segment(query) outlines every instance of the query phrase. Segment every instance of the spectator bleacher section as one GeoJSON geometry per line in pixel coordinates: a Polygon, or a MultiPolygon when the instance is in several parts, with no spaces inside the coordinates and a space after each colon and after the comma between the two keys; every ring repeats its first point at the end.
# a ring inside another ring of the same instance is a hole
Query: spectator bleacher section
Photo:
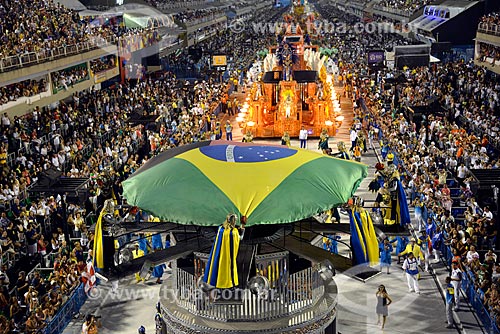
{"type": "MultiPolygon", "coordinates": [[[[4,307],[0,320],[0,333],[62,333],[69,320],[75,315],[86,298],[80,279],[94,235],[88,228],[94,221],[102,198],[101,191],[103,179],[111,177],[118,182],[138,168],[153,155],[171,147],[198,141],[208,137],[220,108],[220,101],[231,87],[215,81],[207,67],[198,68],[207,81],[186,85],[170,73],[165,73],[159,78],[144,76],[146,80],[124,80],[120,83],[107,84],[104,90],[97,84],[108,79],[107,72],[119,73],[119,63],[124,54],[131,54],[158,42],[159,36],[156,29],[121,29],[111,26],[105,29],[110,32],[113,49],[90,55],[86,52],[75,54],[77,60],[64,62],[68,57],[60,58],[56,65],[49,60],[27,66],[19,63],[17,68],[0,74],[9,75],[16,71],[23,74],[15,78],[0,77],[0,108],[5,108],[0,119],[0,215],[1,262],[0,283],[4,288],[0,294],[4,307]],[[62,179],[84,179],[83,194],[60,193],[50,186],[44,193],[35,190],[48,170],[57,170],[62,179]],[[150,127],[127,122],[133,114],[142,115],[161,121],[150,127]],[[22,102],[22,112],[9,104],[39,96],[37,103],[22,102]],[[40,68],[41,64],[48,69],[45,73],[40,68]]],[[[207,49],[225,50],[231,57],[229,75],[238,78],[241,70],[248,67],[258,49],[266,44],[255,44],[253,49],[236,48],[254,35],[242,34],[205,41],[207,49]]],[[[142,72],[141,64],[128,63],[123,67],[124,72],[142,72]]],[[[202,53],[201,63],[211,58],[208,53],[202,53]]],[[[78,22],[75,27],[85,27],[86,18],[78,22]]],[[[64,28],[54,30],[54,34],[64,34],[64,28]]],[[[59,5],[55,5],[58,11],[66,11],[59,5]]],[[[226,29],[225,24],[216,27],[226,29]]]]}
{"type": "Polygon", "coordinates": [[[489,70],[494,72],[500,74],[500,13],[490,13],[490,14],[483,16],[480,20],[477,31],[475,41],[475,52],[474,59],[476,64],[485,67],[489,70]]]}

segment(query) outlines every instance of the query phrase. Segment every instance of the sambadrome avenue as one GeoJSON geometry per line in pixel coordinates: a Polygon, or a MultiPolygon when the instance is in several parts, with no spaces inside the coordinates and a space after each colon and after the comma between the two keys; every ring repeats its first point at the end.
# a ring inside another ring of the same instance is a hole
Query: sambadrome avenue
{"type": "Polygon", "coordinates": [[[0,334],[500,334],[500,0],[0,0],[0,334]]]}

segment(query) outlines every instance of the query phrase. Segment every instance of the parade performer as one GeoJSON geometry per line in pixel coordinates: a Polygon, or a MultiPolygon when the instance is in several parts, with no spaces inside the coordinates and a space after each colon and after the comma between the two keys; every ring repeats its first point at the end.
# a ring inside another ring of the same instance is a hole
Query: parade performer
{"type": "Polygon", "coordinates": [[[387,274],[390,274],[390,269],[392,258],[391,259],[391,254],[393,250],[393,248],[387,237],[383,242],[380,243],[380,267],[386,267],[387,269],[387,274]]]}
{"type": "Polygon", "coordinates": [[[250,143],[253,142],[253,136],[251,132],[252,131],[247,131],[245,135],[242,140],[242,142],[250,143]]]}
{"type": "MultiPolygon", "coordinates": [[[[225,222],[219,228],[207,262],[204,274],[203,281],[211,286],[222,289],[233,288],[239,285],[236,261],[239,247],[240,235],[238,228],[236,228],[236,223],[237,217],[234,213],[227,216],[227,217],[225,222]]],[[[241,228],[244,228],[243,223],[241,228]]]]}
{"type": "MultiPolygon", "coordinates": [[[[396,248],[395,253],[397,254],[399,254],[403,252],[408,244],[410,242],[409,241],[408,237],[404,236],[396,236],[394,239],[390,240],[390,242],[391,244],[395,242],[396,242],[396,248]]],[[[398,262],[396,263],[400,264],[400,256],[398,255],[398,262]]]]}
{"type": "Polygon", "coordinates": [[[290,147],[290,136],[288,132],[286,131],[285,131],[281,139],[281,145],[288,146],[286,147],[290,147]]]}
{"type": "Polygon", "coordinates": [[[392,160],[388,160],[388,166],[379,172],[384,178],[384,187],[380,189],[376,201],[379,204],[384,203],[386,206],[384,217],[384,223],[390,225],[395,223],[404,226],[410,223],[410,218],[408,206],[405,193],[401,182],[399,173],[396,166],[392,164],[392,160]]]}
{"type": "Polygon", "coordinates": [[[345,160],[350,160],[350,157],[345,146],[345,142],[341,141],[337,143],[337,147],[339,152],[335,154],[338,157],[345,160]]]}
{"type": "Polygon", "coordinates": [[[376,171],[374,176],[375,176],[373,180],[369,184],[368,188],[373,194],[373,192],[377,192],[382,188],[384,183],[384,179],[381,173],[381,172],[385,167],[383,163],[378,162],[375,166],[376,171]]]}
{"type": "Polygon", "coordinates": [[[221,127],[220,122],[216,122],[216,125],[214,133],[215,135],[215,140],[220,140],[222,137],[222,131],[221,127]]]}
{"type": "Polygon", "coordinates": [[[422,231],[422,235],[419,238],[419,243],[424,259],[424,268],[425,272],[428,272],[430,263],[430,259],[432,252],[432,242],[430,236],[424,231],[422,231]]]}
{"type": "Polygon", "coordinates": [[[338,254],[338,240],[340,240],[342,238],[334,233],[333,235],[331,235],[323,237],[323,248],[331,253],[338,254]]]}
{"type": "Polygon", "coordinates": [[[328,143],[328,141],[329,137],[326,129],[323,129],[320,135],[320,139],[318,145],[318,149],[321,149],[323,153],[326,153],[328,148],[329,148],[328,143]]]}

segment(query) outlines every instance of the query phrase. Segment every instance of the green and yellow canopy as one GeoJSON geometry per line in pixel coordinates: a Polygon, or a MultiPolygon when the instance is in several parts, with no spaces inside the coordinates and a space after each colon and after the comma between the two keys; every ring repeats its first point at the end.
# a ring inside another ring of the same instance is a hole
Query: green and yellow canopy
{"type": "Polygon", "coordinates": [[[123,183],[123,194],[129,204],[137,206],[166,221],[187,224],[207,226],[218,226],[224,221],[228,213],[235,213],[247,217],[247,226],[262,224],[288,223],[307,218],[347,202],[367,174],[367,167],[359,163],[334,158],[306,150],[290,148],[284,146],[220,141],[205,141],[172,149],[153,158],[123,183]]]}

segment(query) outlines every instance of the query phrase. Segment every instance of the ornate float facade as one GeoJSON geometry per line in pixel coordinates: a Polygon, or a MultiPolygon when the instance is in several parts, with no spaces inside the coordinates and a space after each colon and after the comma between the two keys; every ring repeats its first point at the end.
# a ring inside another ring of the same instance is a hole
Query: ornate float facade
{"type": "MultiPolygon", "coordinates": [[[[339,101],[339,96],[334,89],[334,78],[327,72],[326,65],[327,57],[320,54],[318,46],[310,44],[310,38],[308,34],[304,34],[300,24],[289,16],[285,18],[287,22],[284,35],[278,37],[277,45],[271,46],[268,53],[262,62],[258,64],[259,68],[237,120],[245,133],[249,131],[256,137],[281,137],[286,131],[291,136],[298,136],[302,127],[308,130],[309,136],[318,137],[325,128],[330,136],[335,136],[343,120],[342,112],[339,101]]],[[[310,27],[312,25],[302,24],[310,27]]]]}

